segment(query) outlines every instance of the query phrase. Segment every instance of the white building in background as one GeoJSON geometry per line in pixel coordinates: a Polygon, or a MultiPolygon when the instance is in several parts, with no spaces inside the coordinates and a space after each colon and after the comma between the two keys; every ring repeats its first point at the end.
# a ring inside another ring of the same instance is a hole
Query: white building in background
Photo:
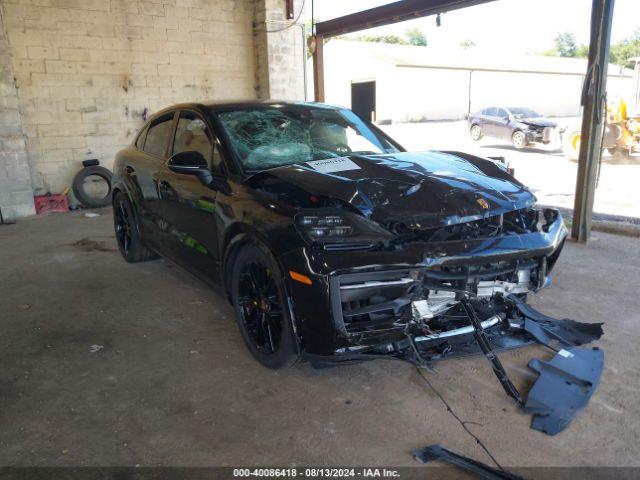
{"type": "MultiPolygon", "coordinates": [[[[463,119],[467,114],[492,105],[523,106],[532,108],[547,116],[574,116],[580,114],[580,97],[587,66],[586,59],[565,58],[529,55],[515,56],[503,56],[476,49],[444,52],[425,47],[331,39],[326,44],[324,50],[325,78],[325,102],[348,107],[381,123],[391,123],[428,120],[448,120],[463,119]]],[[[610,99],[617,95],[626,97],[632,94],[632,71],[610,64],[607,89],[610,99]]],[[[308,98],[314,98],[311,90],[308,98]]]]}

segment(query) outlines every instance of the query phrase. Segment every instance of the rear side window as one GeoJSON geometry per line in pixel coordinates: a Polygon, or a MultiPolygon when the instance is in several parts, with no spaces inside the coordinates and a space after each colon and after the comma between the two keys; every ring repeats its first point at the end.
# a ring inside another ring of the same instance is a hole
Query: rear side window
{"type": "Polygon", "coordinates": [[[172,131],[172,122],[174,114],[173,113],[157,120],[149,127],[144,144],[144,151],[147,153],[158,156],[164,156],[172,131]]]}
{"type": "Polygon", "coordinates": [[[144,128],[139,134],[135,143],[136,147],[140,150],[144,149],[143,148],[146,136],[147,128],[144,128]]]}
{"type": "Polygon", "coordinates": [[[489,108],[486,113],[485,115],[493,117],[496,117],[498,109],[496,108],[489,108]]]}

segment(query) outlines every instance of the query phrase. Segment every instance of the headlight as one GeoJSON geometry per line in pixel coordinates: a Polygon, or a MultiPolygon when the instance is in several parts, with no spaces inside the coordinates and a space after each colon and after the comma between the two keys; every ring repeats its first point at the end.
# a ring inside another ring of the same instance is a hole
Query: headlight
{"type": "Polygon", "coordinates": [[[299,217],[299,224],[306,232],[309,236],[316,239],[328,237],[345,236],[351,234],[354,228],[350,225],[344,225],[345,221],[343,217],[334,215],[327,216],[303,215],[299,217]]]}
{"type": "Polygon", "coordinates": [[[325,212],[311,211],[298,214],[295,218],[295,223],[298,230],[306,239],[312,242],[368,242],[383,241],[393,235],[375,223],[355,214],[348,212],[325,212]]]}

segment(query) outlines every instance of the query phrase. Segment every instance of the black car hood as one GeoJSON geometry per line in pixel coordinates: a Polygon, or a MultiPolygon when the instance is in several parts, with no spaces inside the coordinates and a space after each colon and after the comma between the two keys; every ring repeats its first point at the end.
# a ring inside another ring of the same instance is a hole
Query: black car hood
{"type": "Polygon", "coordinates": [[[429,151],[429,152],[370,155],[354,155],[328,160],[330,169],[325,161],[308,162],[274,168],[257,175],[263,179],[269,178],[269,190],[274,193],[285,192],[291,203],[291,185],[311,195],[329,197],[349,204],[365,216],[383,224],[400,222],[406,226],[421,229],[465,222],[515,210],[531,205],[535,202],[535,197],[528,189],[492,161],[462,153],[429,151]]]}
{"type": "Polygon", "coordinates": [[[531,126],[544,127],[557,127],[557,123],[545,118],[525,118],[516,120],[520,123],[531,126]]]}

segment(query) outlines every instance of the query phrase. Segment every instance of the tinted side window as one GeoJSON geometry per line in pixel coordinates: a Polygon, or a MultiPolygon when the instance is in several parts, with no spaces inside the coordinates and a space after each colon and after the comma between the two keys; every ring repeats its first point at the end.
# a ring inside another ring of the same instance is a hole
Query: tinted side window
{"type": "Polygon", "coordinates": [[[169,115],[161,118],[149,127],[144,145],[144,151],[150,154],[160,156],[165,156],[166,148],[170,138],[173,117],[173,113],[169,115]]]}
{"type": "Polygon", "coordinates": [[[487,111],[486,115],[488,116],[495,117],[497,116],[497,108],[488,108],[487,111]]]}
{"type": "Polygon", "coordinates": [[[196,151],[202,154],[207,161],[210,168],[212,161],[212,147],[208,133],[208,129],[204,121],[192,112],[182,112],[178,121],[172,153],[173,154],[189,151],[196,151]]]}
{"type": "Polygon", "coordinates": [[[497,116],[500,118],[504,118],[508,116],[508,114],[506,110],[502,108],[499,108],[497,112],[497,116]]]}

